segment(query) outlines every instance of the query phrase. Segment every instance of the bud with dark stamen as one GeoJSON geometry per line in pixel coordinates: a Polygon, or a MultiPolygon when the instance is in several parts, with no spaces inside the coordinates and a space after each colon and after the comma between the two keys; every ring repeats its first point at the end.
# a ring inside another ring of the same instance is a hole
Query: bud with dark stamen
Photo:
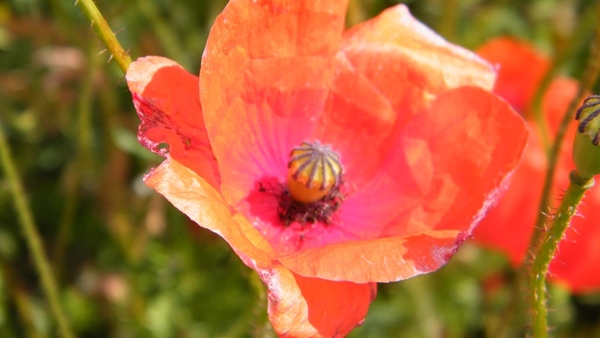
{"type": "Polygon", "coordinates": [[[328,146],[315,141],[314,143],[303,142],[300,146],[293,149],[290,155],[290,159],[288,163],[288,187],[290,195],[294,201],[306,204],[315,202],[327,195],[330,190],[339,184],[342,171],[339,155],[328,146]]]}
{"type": "Polygon", "coordinates": [[[579,175],[585,179],[589,179],[600,173],[600,148],[598,145],[600,142],[600,95],[592,95],[587,98],[578,110],[575,117],[579,121],[578,132],[575,137],[573,148],[573,158],[579,175]]]}

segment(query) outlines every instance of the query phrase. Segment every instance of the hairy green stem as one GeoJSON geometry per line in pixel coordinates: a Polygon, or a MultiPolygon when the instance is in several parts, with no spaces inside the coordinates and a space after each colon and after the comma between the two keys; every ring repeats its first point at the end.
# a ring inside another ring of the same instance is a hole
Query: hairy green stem
{"type": "Polygon", "coordinates": [[[118,41],[102,15],[92,0],[77,0],[76,3],[80,7],[87,18],[91,21],[93,28],[105,45],[118,64],[121,70],[125,73],[131,63],[131,59],[127,52],[122,47],[118,41]]]}
{"type": "Polygon", "coordinates": [[[547,231],[532,264],[532,269],[529,282],[531,302],[532,322],[532,333],[534,338],[538,338],[547,337],[548,328],[547,323],[546,290],[545,282],[548,269],[560,241],[563,237],[565,231],[568,227],[573,216],[577,213],[577,209],[586,191],[594,185],[594,178],[583,178],[576,171],[572,171],[570,175],[570,183],[565,193],[560,205],[555,214],[553,222],[547,231]]]}
{"type": "Polygon", "coordinates": [[[49,303],[51,312],[55,319],[61,336],[64,338],[69,338],[73,337],[69,324],[60,303],[58,293],[58,288],[47,258],[43,249],[42,242],[36,228],[32,214],[12,157],[2,126],[0,124],[0,160],[4,173],[5,177],[8,182],[13,195],[16,211],[19,218],[26,241],[32,253],[34,262],[41,279],[42,288],[46,296],[49,303]]]}
{"type": "MultiPolygon", "coordinates": [[[[569,125],[573,121],[574,115],[580,103],[595,83],[600,72],[600,25],[596,24],[594,36],[591,46],[591,50],[584,73],[583,78],[579,86],[578,91],[568,108],[561,122],[548,156],[548,166],[543,187],[538,216],[530,243],[528,256],[524,263],[533,261],[529,274],[530,299],[532,312],[532,329],[535,338],[547,336],[547,313],[545,297],[545,279],[547,271],[547,265],[544,270],[544,260],[548,259],[548,263],[552,259],[554,252],[553,250],[550,257],[544,257],[544,250],[548,250],[548,241],[559,240],[563,235],[555,238],[549,237],[544,226],[545,220],[544,212],[549,209],[550,194],[562,143],[569,125]]],[[[598,1],[596,11],[596,18],[600,18],[600,1],[598,1]]]]}

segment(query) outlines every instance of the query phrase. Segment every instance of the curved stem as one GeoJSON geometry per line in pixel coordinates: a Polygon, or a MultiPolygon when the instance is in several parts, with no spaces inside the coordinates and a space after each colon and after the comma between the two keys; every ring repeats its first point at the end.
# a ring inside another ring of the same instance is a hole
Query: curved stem
{"type": "Polygon", "coordinates": [[[76,3],[82,10],[86,17],[90,20],[95,31],[116,61],[123,73],[125,73],[131,63],[131,59],[127,52],[122,47],[100,12],[92,0],[77,0],[76,3]]]}
{"type": "Polygon", "coordinates": [[[58,293],[58,288],[47,258],[44,252],[41,239],[37,231],[31,211],[13,160],[9,147],[5,138],[2,126],[0,126],[0,164],[3,169],[6,178],[12,191],[15,206],[22,228],[27,243],[32,253],[34,262],[41,279],[42,288],[48,300],[51,312],[57,323],[60,334],[63,338],[70,338],[74,336],[71,330],[68,322],[60,303],[58,293]]]}
{"type": "Polygon", "coordinates": [[[550,262],[553,258],[558,245],[570,223],[572,217],[576,214],[578,206],[583,198],[585,191],[592,187],[594,183],[594,178],[582,178],[576,171],[572,171],[570,175],[570,183],[566,191],[554,218],[553,223],[546,233],[532,264],[532,269],[529,282],[530,284],[531,310],[533,319],[532,324],[532,332],[534,338],[538,338],[547,337],[547,326],[546,287],[545,282],[550,262]]]}

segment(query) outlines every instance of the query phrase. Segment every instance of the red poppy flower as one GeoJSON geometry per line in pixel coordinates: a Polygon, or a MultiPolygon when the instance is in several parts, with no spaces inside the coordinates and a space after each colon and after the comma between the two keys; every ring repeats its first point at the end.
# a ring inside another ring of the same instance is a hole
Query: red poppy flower
{"type": "MultiPolygon", "coordinates": [[[[494,91],[503,97],[517,109],[525,114],[532,132],[522,161],[515,173],[511,184],[505,195],[495,207],[489,211],[485,218],[474,232],[475,239],[483,244],[505,251],[514,265],[519,265],[525,255],[538,213],[539,204],[547,163],[539,132],[531,116],[527,116],[525,109],[530,105],[535,91],[551,63],[548,58],[527,44],[510,38],[499,38],[486,44],[479,49],[478,54],[499,66],[498,79],[494,91]]],[[[575,292],[591,291],[600,287],[600,274],[597,269],[600,264],[600,250],[597,245],[600,240],[600,215],[592,211],[600,207],[600,190],[592,189],[588,193],[580,210],[583,217],[575,217],[563,240],[559,245],[558,252],[550,267],[550,279],[565,285],[575,292]]],[[[556,133],[560,121],[577,90],[577,81],[564,77],[558,77],[551,84],[544,96],[542,109],[552,136],[556,133]]],[[[557,168],[552,195],[558,197],[568,184],[568,173],[575,168],[571,158],[573,136],[576,130],[576,123],[572,123],[565,140],[557,168]]]]}
{"type": "Polygon", "coordinates": [[[392,7],[378,17],[343,33],[346,1],[231,0],[214,24],[204,53],[199,80],[168,59],[157,57],[140,58],[128,69],[127,78],[141,122],[138,138],[146,147],[168,158],[144,180],[194,221],[222,236],[248,266],[256,270],[269,289],[269,316],[274,328],[280,336],[343,336],[363,320],[376,292],[376,282],[396,281],[435,270],[445,263],[464,241],[497,195],[508,173],[515,169],[528,136],[523,121],[506,103],[489,93],[495,77],[492,67],[472,53],[448,43],[410,16],[406,6],[392,7]],[[304,200],[298,191],[325,195],[314,200],[304,200]]]}

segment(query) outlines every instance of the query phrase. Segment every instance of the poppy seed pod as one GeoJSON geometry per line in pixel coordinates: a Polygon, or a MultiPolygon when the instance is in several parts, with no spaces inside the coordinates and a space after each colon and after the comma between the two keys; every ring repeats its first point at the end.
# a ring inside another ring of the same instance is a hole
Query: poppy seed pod
{"type": "Polygon", "coordinates": [[[289,170],[288,175],[288,188],[293,199],[301,203],[312,203],[324,197],[331,189],[339,184],[340,178],[342,171],[342,166],[339,160],[339,155],[326,145],[321,145],[318,141],[313,143],[303,142],[301,146],[297,147],[292,151],[288,165],[289,170]]]}

